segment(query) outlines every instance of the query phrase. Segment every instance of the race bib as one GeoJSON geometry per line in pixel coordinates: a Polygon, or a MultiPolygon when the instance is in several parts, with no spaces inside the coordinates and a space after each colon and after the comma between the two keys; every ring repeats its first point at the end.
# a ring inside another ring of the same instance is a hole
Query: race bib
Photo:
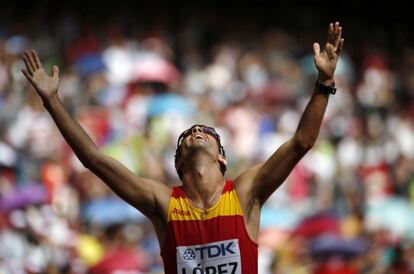
{"type": "Polygon", "coordinates": [[[220,274],[224,273],[233,274],[241,274],[241,263],[239,243],[238,239],[233,239],[229,240],[221,241],[201,245],[183,246],[178,246],[176,255],[177,257],[177,274],[220,274]]]}

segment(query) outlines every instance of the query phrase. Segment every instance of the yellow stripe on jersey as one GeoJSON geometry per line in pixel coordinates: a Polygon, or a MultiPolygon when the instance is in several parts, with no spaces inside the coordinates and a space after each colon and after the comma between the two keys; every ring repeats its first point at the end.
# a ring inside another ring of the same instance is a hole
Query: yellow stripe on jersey
{"type": "Polygon", "coordinates": [[[169,206],[168,221],[180,221],[197,220],[202,221],[206,220],[220,216],[228,216],[243,215],[237,195],[234,189],[222,194],[218,202],[212,207],[204,211],[195,207],[191,205],[187,198],[179,197],[171,197],[170,205],[169,206]]]}

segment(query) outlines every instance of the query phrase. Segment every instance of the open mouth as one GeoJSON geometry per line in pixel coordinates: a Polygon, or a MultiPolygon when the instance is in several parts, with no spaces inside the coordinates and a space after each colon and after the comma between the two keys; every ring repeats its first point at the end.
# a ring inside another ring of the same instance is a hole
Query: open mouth
{"type": "Polygon", "coordinates": [[[194,141],[195,140],[199,139],[204,140],[205,140],[207,139],[200,134],[197,134],[193,136],[194,141]]]}

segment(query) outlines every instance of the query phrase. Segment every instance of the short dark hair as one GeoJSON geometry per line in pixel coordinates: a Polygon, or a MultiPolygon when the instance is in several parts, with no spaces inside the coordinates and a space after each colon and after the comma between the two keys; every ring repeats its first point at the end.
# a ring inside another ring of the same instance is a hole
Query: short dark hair
{"type": "MultiPolygon", "coordinates": [[[[220,137],[213,127],[207,127],[203,125],[199,125],[197,124],[192,126],[188,129],[182,132],[179,137],[177,141],[176,154],[175,152],[174,160],[177,173],[180,179],[182,179],[183,173],[180,169],[177,168],[177,164],[180,159],[181,156],[180,149],[182,142],[182,141],[194,127],[199,126],[204,128],[205,127],[213,130],[214,133],[206,132],[211,135],[216,139],[219,149],[219,153],[224,157],[226,157],[225,151],[223,145],[222,147],[220,137]]],[[[222,163],[220,163],[220,170],[223,176],[224,176],[225,172],[226,172],[227,168],[226,164],[222,163]]]]}

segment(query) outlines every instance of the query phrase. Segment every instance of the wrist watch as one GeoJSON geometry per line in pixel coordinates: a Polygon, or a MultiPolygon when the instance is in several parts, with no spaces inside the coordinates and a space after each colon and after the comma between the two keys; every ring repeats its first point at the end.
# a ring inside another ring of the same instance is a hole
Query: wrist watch
{"type": "Polygon", "coordinates": [[[333,84],[329,86],[325,85],[318,80],[317,80],[315,84],[315,88],[319,91],[330,94],[335,94],[337,89],[336,90],[335,83],[336,82],[331,83],[333,84]]]}

